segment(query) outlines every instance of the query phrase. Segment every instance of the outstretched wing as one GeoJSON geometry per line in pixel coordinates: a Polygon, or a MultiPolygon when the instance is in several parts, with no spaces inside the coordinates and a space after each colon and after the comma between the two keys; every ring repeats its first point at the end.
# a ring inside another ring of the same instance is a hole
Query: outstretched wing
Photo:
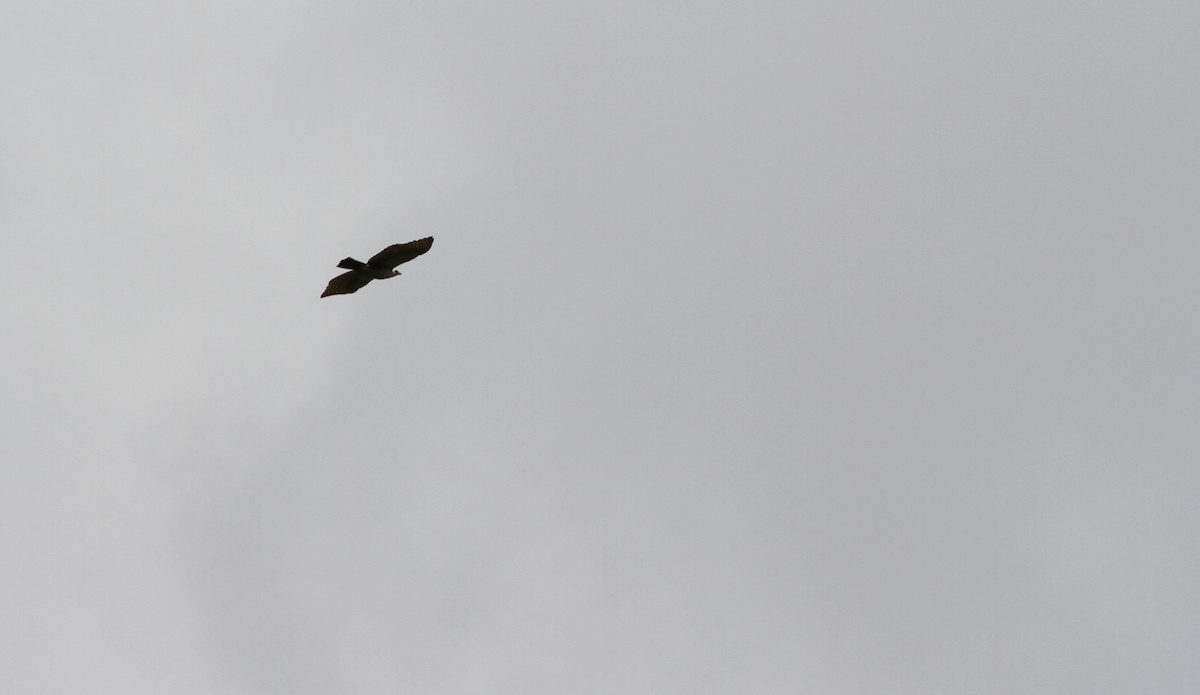
{"type": "Polygon", "coordinates": [[[327,287],[321,296],[324,297],[332,295],[353,293],[365,286],[373,279],[369,273],[363,270],[353,270],[337,276],[328,282],[327,287]]]}
{"type": "Polygon", "coordinates": [[[368,264],[374,267],[392,269],[399,265],[407,262],[429,251],[433,242],[433,236],[403,244],[391,245],[370,258],[368,264]]]}

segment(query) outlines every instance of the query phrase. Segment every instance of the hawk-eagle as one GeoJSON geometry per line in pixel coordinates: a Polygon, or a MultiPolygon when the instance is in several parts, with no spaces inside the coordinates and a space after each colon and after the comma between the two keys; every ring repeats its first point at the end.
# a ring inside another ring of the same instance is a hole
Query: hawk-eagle
{"type": "Polygon", "coordinates": [[[394,267],[409,261],[429,251],[433,242],[433,236],[405,243],[392,245],[373,256],[365,263],[350,257],[345,258],[336,265],[350,271],[337,276],[331,280],[321,297],[333,295],[354,293],[374,279],[385,279],[401,275],[394,267]]]}

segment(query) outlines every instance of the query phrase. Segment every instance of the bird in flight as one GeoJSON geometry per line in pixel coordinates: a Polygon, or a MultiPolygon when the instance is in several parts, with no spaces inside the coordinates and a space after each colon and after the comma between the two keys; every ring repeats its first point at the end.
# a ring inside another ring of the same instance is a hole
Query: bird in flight
{"type": "Polygon", "coordinates": [[[373,280],[391,278],[401,274],[394,267],[412,260],[430,250],[433,242],[433,236],[405,243],[391,245],[370,258],[366,263],[348,257],[339,262],[336,266],[350,270],[331,279],[321,297],[333,295],[354,293],[373,280]]]}

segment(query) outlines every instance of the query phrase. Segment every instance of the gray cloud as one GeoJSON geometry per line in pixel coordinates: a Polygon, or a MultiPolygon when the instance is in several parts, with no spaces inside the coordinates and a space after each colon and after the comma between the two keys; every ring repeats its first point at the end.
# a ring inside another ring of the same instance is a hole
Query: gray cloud
{"type": "Polygon", "coordinates": [[[1198,210],[1193,10],[1161,4],[792,7],[768,2],[620,4],[591,7],[358,2],[162,8],[153,3],[14,5],[0,28],[0,77],[8,97],[0,122],[0,246],[10,260],[0,309],[11,331],[2,383],[0,530],[7,589],[0,604],[1,683],[14,692],[328,693],[621,692],[1065,693],[1194,692],[1198,561],[1192,546],[1198,332],[1190,315],[1198,210]],[[400,277],[348,297],[317,299],[337,260],[430,234],[438,242],[400,277]]]}

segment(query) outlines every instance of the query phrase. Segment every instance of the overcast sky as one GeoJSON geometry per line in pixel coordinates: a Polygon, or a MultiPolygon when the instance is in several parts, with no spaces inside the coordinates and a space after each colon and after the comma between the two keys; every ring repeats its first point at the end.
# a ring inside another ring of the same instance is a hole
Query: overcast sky
{"type": "Polygon", "coordinates": [[[215,2],[0,1],[0,314],[8,331],[0,349],[0,691],[16,693],[156,695],[459,694],[1189,694],[1200,692],[1200,331],[1195,300],[1200,291],[1200,3],[1164,1],[848,2],[399,2],[379,0],[215,2]],[[432,234],[433,251],[354,295],[318,298],[339,260],[432,234]]]}

